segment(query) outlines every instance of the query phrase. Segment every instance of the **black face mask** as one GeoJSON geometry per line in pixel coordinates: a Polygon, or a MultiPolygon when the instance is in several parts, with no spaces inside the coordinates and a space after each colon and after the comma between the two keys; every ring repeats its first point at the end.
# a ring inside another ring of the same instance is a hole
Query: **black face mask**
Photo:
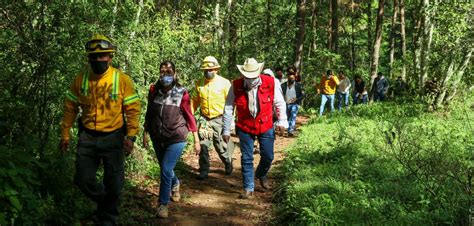
{"type": "Polygon", "coordinates": [[[96,75],[100,75],[104,73],[108,68],[109,67],[108,62],[109,61],[89,61],[91,68],[96,75]]]}

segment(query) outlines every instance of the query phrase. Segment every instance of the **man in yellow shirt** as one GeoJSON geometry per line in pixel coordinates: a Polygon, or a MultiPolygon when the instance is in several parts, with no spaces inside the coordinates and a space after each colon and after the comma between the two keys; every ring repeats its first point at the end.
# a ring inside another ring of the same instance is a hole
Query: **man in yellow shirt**
{"type": "Polygon", "coordinates": [[[93,35],[85,46],[90,67],[77,75],[67,91],[64,106],[64,114],[61,124],[61,137],[60,148],[64,153],[68,150],[70,135],[70,130],[81,108],[81,116],[78,121],[79,129],[79,137],[77,145],[75,183],[84,194],[97,204],[96,214],[100,225],[113,225],[117,224],[119,199],[124,181],[124,151],[126,155],[132,153],[135,137],[139,130],[140,102],[132,81],[128,75],[111,66],[113,55],[116,51],[116,46],[106,37],[102,35],[93,35]],[[104,162],[104,176],[103,183],[97,183],[96,174],[100,162],[104,162]]]}
{"type": "Polygon", "coordinates": [[[209,149],[213,143],[213,145],[225,167],[225,174],[229,175],[233,172],[232,159],[234,145],[233,141],[226,142],[221,138],[222,126],[222,117],[224,110],[225,101],[231,84],[229,80],[218,75],[220,66],[217,60],[213,56],[208,56],[202,61],[201,68],[204,73],[204,77],[198,80],[196,83],[195,91],[192,99],[194,112],[200,107],[200,118],[198,121],[201,150],[199,158],[199,163],[200,167],[199,172],[199,179],[207,179],[210,167],[209,158],[209,149]]]}
{"type": "Polygon", "coordinates": [[[328,70],[325,76],[323,75],[319,84],[316,88],[318,94],[321,94],[321,102],[319,115],[322,116],[326,103],[329,99],[330,104],[331,112],[335,111],[334,110],[334,98],[337,86],[338,84],[339,86],[339,81],[337,77],[333,75],[332,71],[328,70]]]}

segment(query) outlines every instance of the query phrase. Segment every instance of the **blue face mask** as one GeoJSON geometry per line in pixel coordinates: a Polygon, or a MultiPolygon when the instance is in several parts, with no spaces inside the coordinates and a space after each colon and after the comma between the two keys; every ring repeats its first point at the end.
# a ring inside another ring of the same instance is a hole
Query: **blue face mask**
{"type": "Polygon", "coordinates": [[[160,82],[162,85],[166,87],[171,85],[174,81],[174,76],[172,75],[165,75],[160,77],[160,82]]]}

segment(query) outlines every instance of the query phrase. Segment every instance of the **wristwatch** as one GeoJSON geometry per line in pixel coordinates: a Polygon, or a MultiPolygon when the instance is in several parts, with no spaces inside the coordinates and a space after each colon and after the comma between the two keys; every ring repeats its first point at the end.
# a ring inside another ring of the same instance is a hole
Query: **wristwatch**
{"type": "Polygon", "coordinates": [[[127,139],[131,140],[133,142],[137,141],[136,140],[136,136],[127,136],[127,139]]]}

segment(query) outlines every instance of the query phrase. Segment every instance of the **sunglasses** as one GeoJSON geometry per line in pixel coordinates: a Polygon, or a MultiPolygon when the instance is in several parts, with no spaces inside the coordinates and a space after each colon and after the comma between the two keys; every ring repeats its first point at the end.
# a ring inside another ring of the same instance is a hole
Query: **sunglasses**
{"type": "Polygon", "coordinates": [[[92,51],[98,48],[102,50],[115,49],[116,49],[116,46],[105,40],[94,40],[87,42],[85,46],[86,50],[91,51],[92,51]]]}

